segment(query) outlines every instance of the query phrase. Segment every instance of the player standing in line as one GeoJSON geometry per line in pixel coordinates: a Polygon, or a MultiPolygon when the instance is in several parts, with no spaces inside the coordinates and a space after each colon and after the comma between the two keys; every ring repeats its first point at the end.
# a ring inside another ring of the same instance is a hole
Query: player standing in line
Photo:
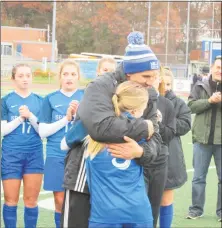
{"type": "Polygon", "coordinates": [[[174,108],[174,112],[176,116],[176,133],[172,140],[169,143],[168,174],[168,176],[163,196],[160,209],[160,228],[170,228],[172,223],[173,217],[173,209],[174,193],[174,189],[180,188],[187,180],[186,166],[184,159],[183,150],[180,137],[188,133],[191,128],[191,111],[183,100],[176,96],[172,90],[173,86],[173,73],[169,69],[163,68],[163,77],[165,88],[165,98],[168,98],[173,104],[174,108]]]}
{"type": "Polygon", "coordinates": [[[44,169],[42,141],[38,133],[38,124],[37,122],[42,103],[42,98],[39,96],[31,92],[32,74],[30,66],[26,64],[19,64],[12,68],[12,82],[13,80],[15,90],[2,98],[1,105],[1,135],[3,136],[2,145],[1,174],[4,192],[3,219],[6,228],[16,227],[17,219],[17,204],[18,204],[21,181],[22,179],[24,185],[23,198],[25,207],[24,212],[24,228],[33,228],[37,226],[38,212],[37,202],[41,186],[43,170],[44,169]]]}
{"type": "Polygon", "coordinates": [[[64,172],[64,160],[66,153],[60,149],[60,143],[62,139],[70,127],[77,109],[79,103],[82,98],[83,94],[83,90],[78,90],[78,82],[80,78],[80,70],[79,66],[75,61],[67,59],[61,65],[59,69],[60,89],[46,96],[43,102],[43,107],[40,116],[39,133],[42,138],[47,138],[46,153],[45,169],[44,174],[44,190],[53,191],[55,204],[55,213],[54,217],[56,226],[56,228],[60,228],[60,220],[61,212],[64,196],[64,190],[62,186],[63,182],[64,172]]]}
{"type": "Polygon", "coordinates": [[[148,195],[152,208],[153,215],[154,221],[154,227],[156,227],[160,209],[161,201],[164,191],[165,185],[167,181],[168,161],[168,157],[169,153],[168,150],[169,144],[175,134],[176,130],[176,122],[173,105],[171,101],[164,97],[165,93],[165,87],[163,79],[163,69],[161,68],[159,73],[153,85],[156,90],[158,94],[157,105],[157,112],[159,128],[159,132],[163,141],[160,154],[152,165],[146,170],[148,178],[148,195]]]}

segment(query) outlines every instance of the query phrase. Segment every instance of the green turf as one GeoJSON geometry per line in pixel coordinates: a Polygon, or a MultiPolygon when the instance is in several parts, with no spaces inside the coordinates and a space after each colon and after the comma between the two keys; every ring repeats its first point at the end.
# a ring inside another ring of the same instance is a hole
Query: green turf
{"type": "MultiPolygon", "coordinates": [[[[212,227],[221,227],[221,223],[217,222],[217,219],[215,213],[216,208],[217,186],[217,178],[215,169],[209,169],[207,180],[206,195],[206,201],[205,208],[204,217],[196,220],[188,220],[184,218],[187,214],[189,205],[191,204],[191,184],[193,172],[188,171],[188,180],[186,184],[179,189],[175,191],[174,218],[172,227],[181,227],[179,228],[191,227],[195,228],[200,227],[204,227],[208,228],[212,227]]],[[[53,211],[40,208],[39,213],[38,227],[47,228],[55,227],[54,222],[54,216],[53,211]]],[[[183,145],[186,164],[188,170],[192,169],[192,152],[191,131],[187,135],[182,138],[183,145]]],[[[18,220],[17,227],[24,227],[23,218],[23,203],[21,198],[19,202],[18,209],[18,220]]],[[[53,197],[52,194],[39,195],[39,201],[53,197]]],[[[1,91],[3,96],[12,90],[8,87],[4,87],[1,91]]],[[[35,92],[39,92],[41,95],[45,95],[45,91],[35,90],[35,92]]],[[[214,166],[213,161],[210,166],[214,166]]],[[[2,228],[3,226],[3,221],[1,220],[2,228]]],[[[44,192],[44,190],[41,191],[44,192]]],[[[0,196],[3,197],[3,195],[0,196]]]]}

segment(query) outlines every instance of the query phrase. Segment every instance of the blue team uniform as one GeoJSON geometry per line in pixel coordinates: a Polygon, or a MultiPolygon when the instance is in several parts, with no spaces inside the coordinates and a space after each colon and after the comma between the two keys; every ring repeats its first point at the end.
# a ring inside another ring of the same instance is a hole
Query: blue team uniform
{"type": "MultiPolygon", "coordinates": [[[[8,179],[22,179],[24,174],[43,173],[44,165],[43,158],[43,154],[42,141],[40,137],[28,120],[26,120],[9,134],[4,136],[2,142],[1,176],[3,180],[8,179]]],[[[2,98],[1,111],[1,120],[9,122],[20,116],[19,111],[19,106],[26,105],[33,114],[38,118],[42,104],[43,99],[39,96],[33,93],[31,93],[28,97],[24,98],[19,95],[15,92],[12,92],[2,98]]]]}
{"type": "MultiPolygon", "coordinates": [[[[70,121],[66,126],[47,138],[46,151],[46,156],[44,176],[44,189],[50,191],[65,191],[62,187],[64,174],[64,159],[66,155],[66,151],[62,151],[60,148],[60,144],[62,139],[72,124],[70,121]]],[[[76,100],[80,102],[83,96],[84,92],[83,90],[78,90],[70,97],[64,95],[61,91],[57,91],[50,94],[46,96],[43,102],[43,107],[40,115],[39,122],[48,124],[53,123],[65,117],[68,108],[71,101],[76,100]]]]}
{"type": "MultiPolygon", "coordinates": [[[[152,227],[153,221],[151,207],[146,191],[143,172],[143,168],[136,164],[135,160],[127,160],[115,158],[105,149],[97,155],[92,161],[88,157],[86,161],[87,173],[87,181],[89,186],[91,203],[91,213],[89,221],[93,223],[108,224],[119,224],[123,226],[125,224],[137,224],[137,228],[140,223],[142,227],[152,227]]],[[[97,226],[91,225],[92,227],[97,226]]]]}
{"type": "MultiPolygon", "coordinates": [[[[132,228],[149,228],[153,227],[152,209],[148,198],[144,180],[143,169],[142,167],[136,164],[135,160],[127,160],[114,158],[105,148],[91,161],[90,158],[86,158],[87,181],[89,187],[91,204],[91,214],[89,220],[89,228],[108,228],[112,227],[119,228],[127,227],[132,228]]],[[[87,132],[80,119],[75,123],[66,135],[66,141],[69,147],[83,140],[86,136],[87,132]]],[[[124,113],[123,115],[130,119],[133,118],[129,113],[124,113]]],[[[142,140],[140,144],[146,140],[142,140]]]]}

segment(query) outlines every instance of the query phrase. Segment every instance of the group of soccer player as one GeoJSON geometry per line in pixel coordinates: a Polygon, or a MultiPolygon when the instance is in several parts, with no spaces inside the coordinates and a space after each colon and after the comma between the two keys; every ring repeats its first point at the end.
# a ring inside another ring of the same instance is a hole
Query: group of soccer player
{"type": "Polygon", "coordinates": [[[12,69],[12,80],[14,87],[14,91],[3,97],[1,115],[2,150],[1,171],[4,194],[3,219],[6,228],[15,228],[17,221],[17,206],[19,199],[20,187],[23,180],[24,220],[24,228],[37,227],[38,215],[38,198],[43,179],[43,190],[53,191],[55,206],[54,220],[56,228],[62,227],[95,228],[147,228],[156,227],[159,214],[160,228],[170,228],[173,217],[173,190],[182,186],[187,180],[185,165],[180,137],[188,132],[191,126],[191,112],[184,102],[172,92],[173,75],[169,68],[159,67],[159,62],[150,48],[145,45],[141,33],[133,32],[128,37],[128,44],[123,62],[118,65],[113,59],[105,58],[100,60],[97,73],[98,77],[89,86],[85,91],[79,88],[80,70],[79,64],[69,58],[61,63],[58,72],[60,89],[47,95],[43,98],[31,91],[32,73],[30,66],[26,64],[19,64],[12,69]],[[70,163],[70,171],[65,160],[67,153],[76,153],[72,149],[78,147],[80,143],[84,149],[77,153],[82,153],[85,162],[86,176],[90,197],[89,205],[82,209],[80,204],[73,201],[73,208],[69,210],[66,217],[68,196],[64,194],[64,176],[72,175],[72,171],[77,165],[70,163]],[[109,128],[98,127],[99,118],[111,109],[111,117],[115,118],[117,131],[112,133],[114,121],[109,122],[109,128]],[[113,140],[105,139],[101,141],[91,133],[99,130],[105,135],[111,133],[113,140]],[[107,93],[100,94],[100,99],[104,99],[104,106],[97,102],[98,97],[89,93],[93,86],[96,92],[107,89],[107,93]],[[91,112],[87,113],[88,119],[84,119],[83,109],[96,107],[99,113],[91,112]],[[87,225],[75,221],[82,220],[73,212],[75,207],[82,213],[80,217],[86,220],[87,225]],[[152,112],[153,122],[149,119],[145,121],[139,117],[149,116],[152,110],[157,109],[157,115],[152,112]],[[46,149],[46,157],[44,160],[42,139],[47,138],[46,149]],[[110,86],[101,88],[102,83],[107,79],[112,79],[110,86]],[[152,95],[151,91],[146,87],[153,87],[157,96],[152,95]],[[94,130],[88,127],[91,121],[95,121],[94,130]],[[124,147],[123,138],[131,147],[124,147]],[[93,102],[88,105],[86,101],[89,97],[93,102]],[[153,102],[157,107],[148,105],[153,102]],[[124,149],[126,154],[120,154],[124,149]],[[117,141],[120,134],[122,139],[117,141]],[[130,131],[134,133],[128,135],[130,131]],[[106,100],[107,95],[110,99],[106,100]]]}
{"type": "MultiPolygon", "coordinates": [[[[26,228],[36,227],[38,216],[38,207],[37,202],[42,183],[43,173],[44,175],[44,190],[52,191],[54,195],[55,207],[55,221],[56,227],[60,227],[60,216],[64,194],[64,190],[62,186],[64,173],[64,159],[67,152],[60,149],[60,143],[75,117],[76,110],[83,95],[84,91],[78,88],[78,82],[80,78],[80,67],[75,61],[67,59],[60,66],[58,75],[59,79],[60,89],[47,95],[44,99],[31,91],[31,86],[33,77],[31,67],[26,64],[19,64],[13,67],[11,79],[15,90],[2,98],[1,119],[2,148],[1,169],[2,181],[4,192],[3,219],[6,227],[16,228],[17,216],[17,206],[19,199],[21,181],[23,181],[23,198],[25,207],[24,212],[24,223],[26,228]],[[45,164],[44,164],[42,139],[47,138],[45,164]]],[[[97,71],[98,75],[110,70],[114,71],[116,62],[105,58],[100,61],[97,71]]]]}

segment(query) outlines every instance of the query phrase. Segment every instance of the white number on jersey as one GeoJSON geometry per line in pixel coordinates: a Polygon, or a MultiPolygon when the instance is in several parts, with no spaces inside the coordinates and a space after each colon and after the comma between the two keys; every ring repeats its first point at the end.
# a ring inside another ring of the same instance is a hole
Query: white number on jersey
{"type": "Polygon", "coordinates": [[[121,170],[125,170],[128,169],[131,163],[131,160],[124,160],[126,161],[122,163],[118,163],[116,158],[113,158],[112,160],[112,164],[117,168],[121,170]]]}
{"type": "Polygon", "coordinates": [[[25,134],[25,133],[29,134],[31,129],[31,126],[30,122],[26,122],[29,126],[27,128],[27,132],[26,129],[26,125],[24,121],[22,124],[22,133],[25,134]]]}

